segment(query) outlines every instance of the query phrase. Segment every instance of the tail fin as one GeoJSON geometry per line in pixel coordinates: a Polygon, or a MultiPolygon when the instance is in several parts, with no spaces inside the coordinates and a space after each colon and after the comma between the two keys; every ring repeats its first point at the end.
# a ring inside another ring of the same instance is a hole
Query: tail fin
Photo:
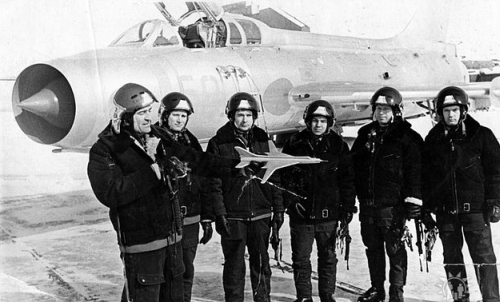
{"type": "Polygon", "coordinates": [[[446,41],[448,29],[450,10],[451,5],[450,1],[433,1],[427,0],[425,1],[421,1],[415,13],[410,21],[405,28],[397,37],[410,41],[419,40],[425,40],[438,42],[442,42],[446,41]]]}

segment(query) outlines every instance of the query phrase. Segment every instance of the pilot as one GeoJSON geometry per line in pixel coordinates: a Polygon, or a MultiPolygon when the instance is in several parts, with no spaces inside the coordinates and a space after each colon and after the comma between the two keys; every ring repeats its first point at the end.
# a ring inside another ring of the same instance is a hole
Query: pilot
{"type": "Polygon", "coordinates": [[[483,301],[500,301],[496,259],[493,247],[490,223],[500,221],[500,145],[491,130],[481,125],[468,114],[468,96],[461,88],[450,86],[441,90],[435,100],[435,107],[440,120],[430,131],[425,140],[423,153],[424,223],[427,229],[431,230],[436,224],[429,212],[435,213],[440,237],[443,246],[444,266],[449,287],[455,301],[469,301],[469,291],[462,250],[464,237],[468,247],[472,262],[479,265],[474,266],[483,301]]]}
{"type": "Polygon", "coordinates": [[[307,106],[303,115],[307,128],[291,136],[284,146],[283,152],[295,156],[308,156],[322,159],[326,162],[312,165],[299,165],[293,166],[282,172],[282,185],[296,194],[285,193],[283,197],[290,220],[291,244],[294,279],[296,291],[296,302],[312,302],[311,265],[310,258],[314,240],[316,240],[318,257],[319,291],[319,297],[322,302],[330,302],[335,301],[334,296],[336,280],[336,268],[338,260],[335,253],[336,233],[339,220],[346,226],[351,221],[356,210],[355,203],[355,193],[353,165],[348,145],[338,134],[331,130],[335,120],[334,111],[330,103],[323,100],[317,100],[307,106]]]}
{"type": "Polygon", "coordinates": [[[185,269],[182,257],[182,225],[178,223],[180,219],[180,208],[170,201],[171,192],[165,180],[173,175],[170,168],[171,159],[189,160],[194,173],[229,173],[238,161],[220,158],[178,144],[159,128],[151,124],[151,112],[156,99],[148,89],[135,83],[127,83],[117,90],[113,97],[114,111],[110,123],[99,135],[99,139],[92,147],[89,154],[88,175],[92,189],[98,200],[109,208],[109,215],[116,232],[125,274],[125,284],[121,301],[144,301],[148,302],[167,301],[183,301],[183,274],[185,269]],[[162,160],[157,156],[159,151],[168,148],[170,157],[162,160]]]}
{"type": "MultiPolygon", "coordinates": [[[[191,301],[191,293],[193,284],[194,272],[194,262],[197,250],[198,243],[206,244],[211,239],[213,231],[211,224],[212,220],[211,211],[211,206],[208,205],[208,200],[204,194],[203,185],[207,183],[207,180],[196,175],[191,175],[188,170],[188,174],[184,177],[177,179],[177,183],[173,184],[177,187],[183,221],[183,237],[182,242],[183,254],[183,258],[185,269],[184,276],[184,302],[191,301]],[[203,237],[199,240],[200,223],[203,230],[203,237]]],[[[192,104],[187,96],[178,92],[173,92],[166,95],[161,101],[159,115],[159,124],[172,139],[181,144],[192,148],[201,152],[202,148],[198,140],[186,127],[190,117],[194,112],[192,104]]]]}
{"type": "Polygon", "coordinates": [[[405,221],[419,218],[422,204],[421,187],[421,150],[423,143],[421,136],[411,128],[411,124],[403,119],[402,95],[393,87],[384,87],[375,92],[370,101],[372,108],[374,121],[360,128],[351,150],[355,169],[356,192],[359,202],[360,210],[361,236],[366,249],[366,253],[371,282],[371,287],[357,299],[361,302],[384,301],[385,297],[384,283],[386,278],[385,251],[389,259],[389,301],[403,301],[403,288],[406,282],[407,266],[407,253],[405,247],[405,221]]]}
{"type": "MultiPolygon", "coordinates": [[[[238,170],[231,176],[214,179],[211,190],[212,194],[211,198],[216,219],[216,231],[221,235],[221,243],[224,257],[223,284],[226,301],[235,302],[243,302],[245,285],[245,251],[248,247],[250,271],[250,277],[254,301],[270,301],[270,289],[271,273],[268,250],[272,223],[278,230],[283,223],[284,213],[281,191],[268,183],[262,184],[260,179],[264,175],[257,163],[238,170]]],[[[269,145],[271,142],[266,132],[255,125],[259,110],[258,102],[251,94],[240,92],[233,95],[227,103],[226,111],[229,121],[217,131],[216,135],[209,140],[207,152],[226,157],[239,158],[238,154],[235,150],[235,146],[239,146],[254,153],[263,154],[270,151],[269,145]]],[[[279,176],[273,175],[269,181],[279,186],[279,176]]]]}

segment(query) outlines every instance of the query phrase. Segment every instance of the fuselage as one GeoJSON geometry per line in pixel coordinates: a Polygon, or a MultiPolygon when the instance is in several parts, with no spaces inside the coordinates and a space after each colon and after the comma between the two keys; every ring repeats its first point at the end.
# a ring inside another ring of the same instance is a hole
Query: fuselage
{"type": "MultiPolygon", "coordinates": [[[[193,103],[195,114],[191,117],[188,127],[200,139],[210,138],[227,120],[224,109],[230,96],[239,90],[261,96],[263,110],[258,124],[273,133],[288,132],[303,127],[300,123],[304,107],[314,99],[296,97],[294,88],[310,85],[321,91],[324,83],[328,83],[328,94],[347,99],[360,90],[371,92],[383,86],[420,88],[442,86],[467,82],[468,76],[456,55],[454,46],[446,43],[423,41],[419,43],[403,41],[398,37],[379,40],[333,36],[273,29],[255,20],[261,36],[259,43],[250,42],[244,33],[238,44],[232,44],[229,37],[224,47],[187,48],[180,43],[155,47],[145,47],[149,36],[142,45],[115,46],[59,59],[49,63],[30,66],[21,73],[16,82],[13,97],[14,111],[19,125],[28,136],[41,143],[67,148],[86,148],[94,143],[98,134],[110,120],[108,114],[114,92],[123,84],[131,82],[140,84],[150,89],[159,100],[169,92],[178,91],[187,95],[193,103]],[[47,87],[52,91],[61,110],[40,113],[37,109],[18,106],[47,87]]],[[[337,114],[337,123],[343,124],[369,117],[372,109],[367,107],[353,108],[352,103],[340,101],[334,104],[337,114]]],[[[159,29],[170,25],[163,21],[153,20],[159,29]]]]}

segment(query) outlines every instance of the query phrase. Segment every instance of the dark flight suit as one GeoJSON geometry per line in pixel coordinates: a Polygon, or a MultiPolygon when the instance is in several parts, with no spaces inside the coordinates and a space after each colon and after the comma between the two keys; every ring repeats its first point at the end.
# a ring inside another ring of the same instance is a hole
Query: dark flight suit
{"type": "Polygon", "coordinates": [[[500,145],[491,130],[482,126],[469,115],[462,123],[453,129],[446,129],[442,122],[431,129],[425,140],[424,153],[424,209],[436,213],[437,223],[443,247],[444,263],[449,265],[445,265],[445,272],[455,301],[469,301],[469,295],[466,271],[462,253],[464,236],[473,262],[481,265],[474,267],[482,295],[483,301],[500,301],[498,277],[495,254],[493,249],[490,222],[490,212],[493,206],[500,206],[500,145]]]}
{"type": "Polygon", "coordinates": [[[361,236],[365,245],[372,287],[384,291],[385,271],[385,259],[384,246],[390,261],[389,280],[391,285],[390,290],[390,295],[398,295],[393,291],[399,291],[400,297],[402,294],[402,287],[406,284],[407,266],[407,254],[404,244],[401,240],[405,224],[405,198],[410,197],[421,199],[421,150],[423,141],[419,134],[415,132],[407,121],[397,121],[392,123],[385,129],[379,126],[379,122],[375,121],[360,129],[351,151],[355,168],[356,190],[360,206],[361,236]]]}
{"type": "MultiPolygon", "coordinates": [[[[251,179],[247,169],[238,169],[230,176],[215,179],[211,189],[212,195],[211,199],[215,216],[227,215],[229,234],[225,234],[216,224],[216,230],[221,236],[221,243],[224,255],[223,284],[226,302],[244,301],[245,272],[245,247],[249,252],[250,275],[254,301],[270,301],[270,293],[271,273],[268,250],[271,230],[271,218],[272,212],[284,212],[281,191],[269,184],[261,184],[259,179],[251,179]]],[[[232,122],[228,122],[218,130],[216,135],[210,139],[207,148],[208,152],[224,157],[238,159],[239,155],[234,146],[239,146],[257,154],[264,154],[269,151],[269,139],[266,132],[260,128],[254,126],[246,135],[239,132],[232,122]]],[[[273,174],[268,181],[280,185],[279,177],[273,174]]],[[[260,171],[257,176],[263,177],[264,171],[260,171]]]]}
{"type": "Polygon", "coordinates": [[[319,138],[314,136],[308,129],[304,130],[291,136],[284,146],[283,152],[295,156],[308,156],[322,159],[327,161],[322,163],[309,165],[298,165],[287,168],[282,172],[282,185],[290,191],[307,198],[303,200],[294,194],[284,193],[284,200],[290,220],[291,244],[295,286],[298,299],[312,297],[312,290],[311,277],[312,269],[310,259],[314,240],[316,240],[318,255],[319,294],[321,301],[332,301],[335,290],[336,282],[337,257],[335,252],[336,234],[338,222],[343,212],[355,212],[355,199],[354,172],[349,148],[339,135],[331,131],[319,138]]]}

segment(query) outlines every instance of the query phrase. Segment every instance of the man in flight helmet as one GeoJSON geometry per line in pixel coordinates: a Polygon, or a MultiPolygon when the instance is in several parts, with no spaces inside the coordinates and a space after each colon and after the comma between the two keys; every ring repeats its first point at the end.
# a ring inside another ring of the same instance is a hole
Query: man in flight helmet
{"type": "Polygon", "coordinates": [[[445,270],[450,290],[456,301],[469,301],[469,292],[466,271],[462,254],[463,240],[464,237],[473,263],[481,264],[475,269],[483,301],[500,301],[497,264],[493,247],[490,223],[498,222],[500,218],[500,144],[490,129],[480,125],[472,116],[468,115],[468,95],[460,87],[450,86],[440,90],[435,100],[435,106],[440,122],[433,127],[425,139],[423,157],[424,224],[428,230],[434,229],[436,223],[430,213],[435,213],[437,220],[437,226],[443,247],[445,270]]]}
{"type": "MultiPolygon", "coordinates": [[[[216,231],[221,235],[221,243],[224,256],[223,283],[226,301],[237,302],[244,302],[245,274],[245,250],[248,249],[251,281],[254,301],[270,301],[270,291],[271,273],[268,250],[272,223],[278,228],[283,224],[283,210],[281,191],[267,183],[262,184],[259,178],[263,178],[263,173],[255,164],[253,167],[246,167],[238,170],[230,176],[214,179],[211,190],[212,194],[211,199],[216,220],[216,231]]],[[[217,131],[216,135],[209,140],[207,151],[220,156],[232,158],[239,158],[234,146],[239,146],[257,154],[264,154],[270,151],[269,144],[272,143],[264,130],[255,125],[260,109],[256,99],[248,93],[238,92],[229,99],[226,107],[226,111],[229,121],[217,131]]],[[[268,182],[279,185],[279,179],[278,175],[273,175],[268,182]]]]}
{"type": "Polygon", "coordinates": [[[337,222],[343,227],[350,223],[356,210],[355,203],[355,194],[353,165],[348,145],[338,134],[331,130],[335,119],[335,114],[331,104],[323,100],[317,100],[308,105],[303,115],[307,128],[292,135],[284,145],[283,152],[294,156],[308,156],[318,158],[325,161],[314,165],[297,165],[287,168],[282,172],[282,185],[297,195],[284,193],[284,201],[290,220],[292,259],[297,302],[312,302],[311,263],[310,259],[314,240],[316,240],[318,254],[319,294],[321,302],[333,302],[335,289],[337,260],[335,250],[337,222]]]}
{"type": "MultiPolygon", "coordinates": [[[[191,301],[191,295],[195,270],[194,263],[198,243],[206,244],[211,239],[213,231],[211,224],[213,219],[211,213],[211,206],[206,198],[203,186],[207,184],[208,180],[202,177],[195,175],[188,175],[187,177],[177,178],[175,184],[178,192],[177,195],[180,202],[183,218],[183,235],[182,242],[185,271],[183,276],[184,280],[184,301],[191,301]],[[203,237],[199,240],[199,235],[200,223],[203,230],[203,237]]],[[[194,112],[193,106],[190,100],[185,94],[177,92],[171,92],[161,100],[159,112],[159,124],[172,139],[181,144],[192,148],[201,152],[202,148],[198,140],[186,127],[190,117],[194,112]]]]}
{"type": "Polygon", "coordinates": [[[468,95],[459,87],[450,86],[441,90],[438,95],[435,99],[435,104],[436,112],[439,118],[444,124],[447,128],[456,128],[466,119],[467,115],[469,102],[468,101],[468,95]],[[452,106],[454,110],[446,109],[446,115],[444,115],[444,109],[452,106]]]}
{"type": "Polygon", "coordinates": [[[360,206],[361,235],[366,251],[371,282],[371,287],[357,299],[362,302],[384,301],[385,295],[384,283],[386,278],[385,271],[385,251],[388,255],[390,265],[389,280],[390,284],[389,291],[390,301],[403,301],[403,287],[406,282],[407,260],[407,253],[402,239],[406,220],[419,218],[422,203],[421,188],[421,150],[423,141],[420,135],[411,128],[411,124],[403,119],[402,95],[395,88],[389,87],[383,87],[375,92],[371,100],[374,121],[360,128],[351,150],[355,169],[356,192],[360,206]]]}
{"type": "Polygon", "coordinates": [[[99,201],[109,208],[109,215],[116,233],[125,272],[125,284],[121,301],[144,301],[151,302],[166,301],[183,301],[183,281],[182,274],[184,270],[181,241],[182,236],[181,209],[170,202],[170,189],[165,180],[169,176],[159,152],[168,148],[168,160],[172,156],[182,159],[188,158],[194,173],[208,173],[212,171],[228,173],[239,162],[215,157],[179,144],[155,125],[151,125],[152,106],[156,99],[149,89],[135,83],[128,83],[119,88],[113,96],[113,113],[110,123],[99,135],[97,141],[90,150],[87,173],[94,193],[99,201]]]}
{"type": "Polygon", "coordinates": [[[92,188],[98,200],[110,209],[110,217],[117,235],[126,274],[126,281],[121,301],[138,300],[140,296],[142,301],[159,301],[160,296],[168,297],[169,301],[182,301],[182,289],[178,292],[175,288],[182,288],[182,278],[177,272],[184,270],[181,256],[181,238],[171,220],[175,211],[165,202],[163,193],[166,189],[155,154],[155,149],[159,139],[154,134],[151,123],[152,105],[157,100],[148,89],[138,84],[128,83],[117,90],[113,99],[114,110],[110,124],[99,134],[99,138],[90,151],[88,174],[92,188]],[[153,265],[161,262],[168,262],[163,266],[153,265]],[[164,277],[166,282],[156,282],[164,277]]]}

